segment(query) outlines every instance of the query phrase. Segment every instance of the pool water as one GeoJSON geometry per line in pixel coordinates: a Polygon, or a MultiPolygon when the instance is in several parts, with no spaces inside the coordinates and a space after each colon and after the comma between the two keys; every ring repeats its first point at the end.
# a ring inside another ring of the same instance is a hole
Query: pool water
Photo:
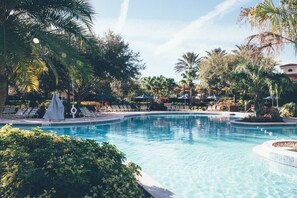
{"type": "Polygon", "coordinates": [[[68,135],[85,139],[93,139],[99,142],[107,141],[115,145],[126,154],[128,160],[132,161],[141,166],[143,171],[159,182],[166,188],[172,191],[179,197],[193,198],[202,197],[297,197],[297,169],[262,159],[251,151],[253,147],[266,141],[277,139],[297,138],[297,127],[242,127],[230,125],[229,121],[236,118],[231,116],[191,114],[193,115],[161,115],[143,116],[127,118],[121,122],[99,125],[88,125],[61,127],[49,127],[43,129],[57,131],[57,135],[68,135]]]}

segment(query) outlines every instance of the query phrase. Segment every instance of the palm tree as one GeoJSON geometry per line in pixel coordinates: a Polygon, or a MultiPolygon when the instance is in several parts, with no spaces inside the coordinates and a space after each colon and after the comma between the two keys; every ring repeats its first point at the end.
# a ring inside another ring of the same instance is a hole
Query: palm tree
{"type": "Polygon", "coordinates": [[[273,105],[273,100],[274,96],[275,96],[277,104],[276,104],[278,109],[278,99],[279,99],[281,94],[286,91],[292,91],[293,89],[293,84],[289,77],[285,74],[275,73],[271,73],[269,78],[266,81],[267,84],[269,88],[270,95],[272,98],[272,103],[273,105]]]}
{"type": "Polygon", "coordinates": [[[228,64],[227,59],[226,60],[227,55],[226,51],[219,48],[209,51],[205,52],[208,54],[204,58],[201,63],[201,66],[199,72],[199,79],[201,83],[201,84],[204,88],[213,89],[220,89],[226,86],[225,83],[225,77],[229,72],[228,64]]]}
{"type": "Polygon", "coordinates": [[[141,87],[147,92],[151,94],[157,98],[169,97],[173,90],[176,85],[176,84],[173,78],[167,78],[161,75],[161,76],[146,77],[141,80],[141,87]]]}
{"type": "Polygon", "coordinates": [[[197,71],[195,70],[188,70],[181,74],[183,79],[182,78],[181,82],[183,85],[187,85],[189,88],[190,103],[192,103],[192,97],[193,93],[194,83],[193,81],[197,79],[198,75],[197,76],[197,71]]]}
{"type": "Polygon", "coordinates": [[[36,60],[46,61],[49,55],[64,59],[63,62],[67,61],[72,62],[74,48],[69,41],[69,38],[73,39],[82,39],[82,41],[88,41],[91,31],[93,11],[87,0],[54,0],[42,1],[10,0],[8,1],[1,1],[0,6],[0,93],[0,112],[3,107],[7,97],[8,81],[8,77],[16,67],[26,67],[31,61],[36,60]]]}
{"type": "Polygon", "coordinates": [[[178,59],[178,61],[175,66],[175,71],[178,73],[185,72],[183,71],[190,70],[198,70],[199,67],[201,62],[201,58],[199,58],[199,54],[197,54],[194,52],[185,52],[187,53],[183,54],[181,59],[178,59]]]}
{"type": "Polygon", "coordinates": [[[280,49],[285,44],[291,43],[295,45],[295,49],[297,49],[297,44],[296,40],[297,36],[297,22],[296,13],[297,15],[296,6],[296,1],[288,0],[281,0],[278,6],[275,5],[273,0],[264,0],[260,3],[255,6],[256,7],[242,9],[240,16],[240,20],[246,20],[254,27],[261,29],[260,33],[250,36],[247,43],[255,43],[259,44],[258,50],[266,49],[269,53],[276,49],[280,49]]]}
{"type": "Polygon", "coordinates": [[[282,91],[288,90],[292,87],[292,83],[286,75],[277,73],[274,72],[275,62],[269,58],[265,58],[263,57],[256,60],[246,60],[239,63],[237,67],[232,73],[242,78],[238,79],[238,84],[244,85],[243,89],[246,89],[250,93],[254,95],[255,109],[257,117],[263,114],[263,98],[265,93],[269,90],[273,94],[277,94],[278,97],[282,91]]]}

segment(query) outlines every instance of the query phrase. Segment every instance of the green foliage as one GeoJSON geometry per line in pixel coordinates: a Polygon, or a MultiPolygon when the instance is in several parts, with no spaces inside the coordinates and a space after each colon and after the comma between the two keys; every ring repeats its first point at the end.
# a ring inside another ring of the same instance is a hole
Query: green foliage
{"type": "Polygon", "coordinates": [[[293,102],[285,104],[281,107],[280,112],[283,117],[296,117],[297,115],[297,103],[294,103],[293,102]]]}
{"type": "Polygon", "coordinates": [[[141,81],[141,86],[144,91],[158,98],[160,98],[169,97],[172,92],[174,87],[176,87],[176,84],[173,78],[167,78],[161,75],[160,76],[146,77],[142,78],[141,81]]]}
{"type": "Polygon", "coordinates": [[[183,54],[181,59],[178,59],[178,61],[175,66],[175,70],[178,74],[179,73],[189,70],[196,70],[200,67],[201,59],[197,53],[193,52],[187,52],[183,54]]]}
{"type": "Polygon", "coordinates": [[[125,155],[112,145],[107,143],[98,144],[93,140],[81,140],[72,138],[65,136],[59,137],[52,133],[46,133],[37,128],[30,131],[17,129],[7,125],[0,130],[0,170],[1,182],[0,191],[1,197],[141,197],[143,196],[134,176],[138,173],[139,167],[132,163],[124,165],[125,155]]]}
{"type": "Polygon", "coordinates": [[[283,121],[278,110],[274,108],[267,108],[269,109],[264,109],[262,110],[263,114],[257,116],[253,115],[250,116],[242,119],[241,121],[248,122],[281,122],[283,121]]]}
{"type": "Polygon", "coordinates": [[[225,85],[226,87],[226,80],[227,74],[229,74],[231,70],[230,66],[229,68],[228,57],[226,51],[219,48],[215,48],[217,49],[214,49],[209,52],[207,50],[207,56],[202,60],[201,65],[199,69],[199,79],[202,86],[202,87],[210,89],[217,89],[215,88],[222,89],[225,85]]]}

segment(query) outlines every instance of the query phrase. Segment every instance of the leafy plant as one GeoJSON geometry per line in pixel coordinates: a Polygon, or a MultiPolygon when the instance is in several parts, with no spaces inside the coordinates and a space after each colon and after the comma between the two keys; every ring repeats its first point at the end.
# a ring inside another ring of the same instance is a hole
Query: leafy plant
{"type": "Polygon", "coordinates": [[[140,167],[132,163],[124,165],[125,155],[114,146],[108,143],[99,144],[92,140],[83,140],[71,138],[67,136],[58,136],[53,133],[46,133],[38,128],[31,131],[17,129],[8,125],[0,129],[0,174],[1,180],[0,191],[1,197],[143,197],[143,194],[136,181],[135,176],[139,174],[140,167]]]}
{"type": "Polygon", "coordinates": [[[270,108],[268,109],[263,109],[263,114],[257,116],[253,115],[250,116],[242,119],[241,121],[246,122],[283,122],[282,117],[281,119],[280,114],[278,110],[274,108],[270,108]]]}
{"type": "Polygon", "coordinates": [[[280,110],[281,115],[284,117],[292,117],[297,116],[297,104],[292,102],[290,103],[288,103],[282,106],[280,110]]]}

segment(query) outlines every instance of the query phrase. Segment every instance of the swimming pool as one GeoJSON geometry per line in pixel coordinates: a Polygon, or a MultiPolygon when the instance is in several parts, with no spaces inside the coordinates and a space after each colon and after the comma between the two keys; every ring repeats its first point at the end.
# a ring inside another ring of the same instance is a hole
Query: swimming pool
{"type": "Polygon", "coordinates": [[[121,122],[98,125],[89,125],[58,127],[47,127],[43,129],[57,131],[57,135],[68,135],[85,139],[94,139],[100,142],[107,141],[113,143],[126,154],[128,160],[132,161],[141,166],[144,171],[164,186],[172,191],[180,197],[278,197],[293,197],[297,195],[297,169],[287,166],[277,164],[263,159],[252,152],[253,147],[266,141],[276,139],[297,138],[297,127],[238,127],[229,124],[229,120],[235,118],[231,116],[190,114],[192,115],[158,115],[142,116],[127,118],[121,122]]]}

